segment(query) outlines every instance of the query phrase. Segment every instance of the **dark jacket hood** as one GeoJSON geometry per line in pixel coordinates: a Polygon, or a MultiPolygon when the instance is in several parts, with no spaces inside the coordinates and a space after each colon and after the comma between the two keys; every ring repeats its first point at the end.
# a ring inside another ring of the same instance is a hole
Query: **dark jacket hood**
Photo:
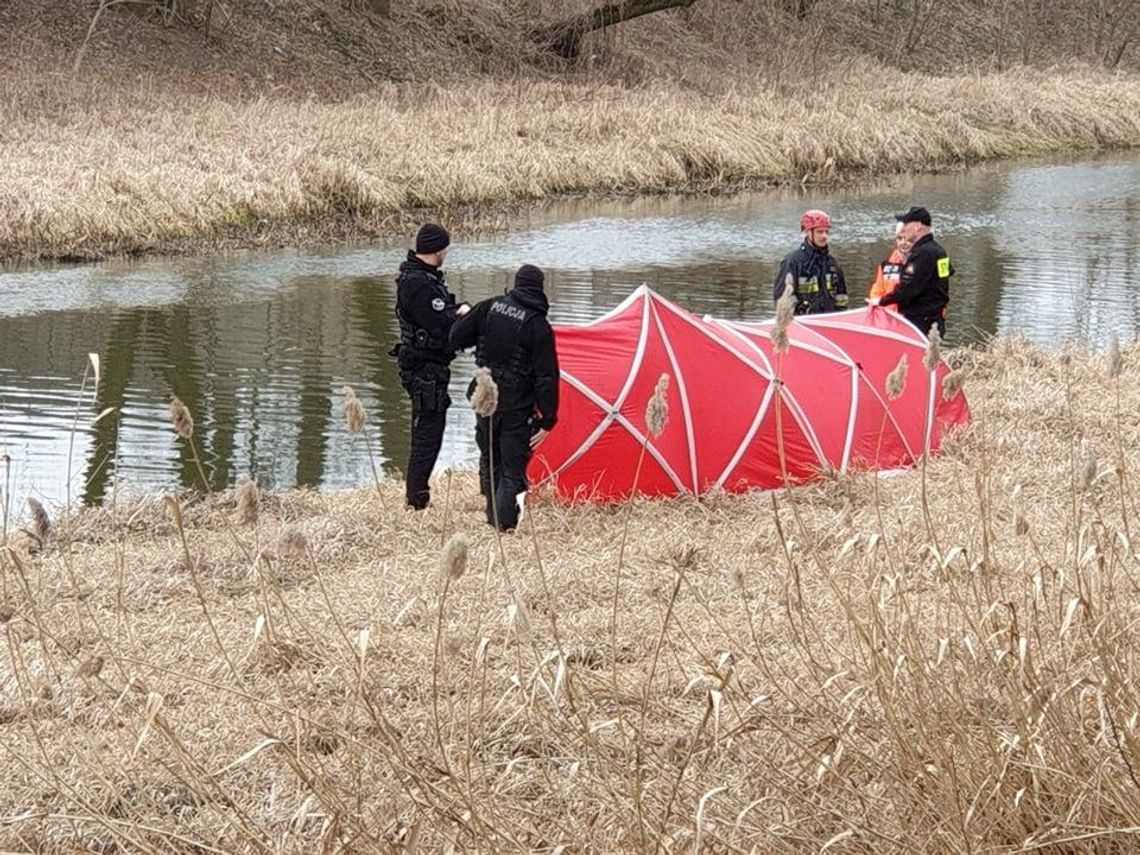
{"type": "Polygon", "coordinates": [[[514,286],[507,295],[517,302],[526,309],[537,312],[545,316],[549,309],[549,301],[543,290],[537,287],[526,287],[514,286]]]}

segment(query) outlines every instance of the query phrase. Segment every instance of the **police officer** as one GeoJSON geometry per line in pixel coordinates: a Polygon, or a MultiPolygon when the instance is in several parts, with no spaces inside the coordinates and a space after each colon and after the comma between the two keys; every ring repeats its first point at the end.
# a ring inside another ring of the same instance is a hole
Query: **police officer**
{"type": "Polygon", "coordinates": [[[885,306],[897,304],[901,314],[924,334],[928,334],[931,327],[936,325],[941,335],[945,334],[945,312],[949,298],[949,280],[954,271],[947,253],[933,237],[930,213],[926,208],[916,206],[895,217],[903,226],[903,235],[913,242],[901,271],[899,282],[894,291],[883,296],[878,304],[885,306]]]}
{"type": "Polygon", "coordinates": [[[426,222],[417,232],[414,249],[400,266],[397,281],[396,314],[400,332],[400,343],[395,347],[401,381],[411,400],[412,422],[411,443],[406,473],[406,501],[411,508],[419,510],[427,506],[430,499],[429,479],[441,448],[449,397],[450,363],[455,355],[448,343],[448,334],[455,320],[471,309],[467,304],[457,304],[455,296],[448,291],[441,269],[450,243],[449,233],[440,225],[426,222]]]}
{"type": "Polygon", "coordinates": [[[516,273],[513,287],[507,294],[477,303],[470,313],[458,320],[450,332],[450,347],[456,350],[475,346],[477,365],[489,369],[498,387],[498,405],[492,417],[477,416],[476,439],[480,452],[480,487],[486,501],[487,521],[503,530],[514,529],[518,520],[517,494],[527,491],[526,469],[532,453],[554,425],[557,417],[559,372],[553,333],[547,318],[549,304],[544,291],[544,273],[533,265],[523,265],[516,273]]]}
{"type": "Polygon", "coordinates": [[[824,211],[812,209],[801,216],[800,225],[804,238],[802,246],[783,260],[774,282],[773,299],[778,302],[788,284],[795,290],[795,315],[838,311],[848,308],[848,296],[844,273],[828,248],[831,219],[824,211]]]}

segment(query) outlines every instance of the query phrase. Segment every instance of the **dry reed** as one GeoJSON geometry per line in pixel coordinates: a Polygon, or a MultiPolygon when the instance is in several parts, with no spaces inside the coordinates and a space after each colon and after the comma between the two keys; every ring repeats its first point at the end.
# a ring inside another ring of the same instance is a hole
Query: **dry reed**
{"type": "Polygon", "coordinates": [[[451,536],[441,552],[440,561],[441,576],[453,581],[461,578],[466,569],[468,558],[468,543],[466,535],[462,531],[451,536]]]}
{"type": "Polygon", "coordinates": [[[258,519],[260,506],[260,495],[256,484],[247,474],[239,476],[235,489],[236,509],[236,516],[238,524],[248,526],[256,524],[258,519]]]}
{"type": "Polygon", "coordinates": [[[1114,332],[1111,337],[1110,344],[1106,359],[1106,376],[1111,379],[1118,377],[1122,369],[1122,355],[1118,336],[1114,332]]]}
{"type": "Polygon", "coordinates": [[[789,274],[776,306],[776,316],[772,334],[773,347],[776,353],[785,353],[789,346],[788,328],[794,319],[795,297],[794,285],[791,274],[789,274]]]}
{"type": "Polygon", "coordinates": [[[475,368],[474,377],[474,388],[471,399],[471,405],[476,414],[485,418],[490,418],[495,413],[498,403],[498,388],[490,370],[484,367],[475,368]]]}
{"type": "Polygon", "coordinates": [[[890,400],[894,400],[900,397],[905,389],[908,359],[907,354],[903,353],[900,357],[896,366],[887,376],[885,382],[885,390],[890,400]]]}
{"type": "Polygon", "coordinates": [[[282,530],[278,538],[276,550],[278,555],[283,558],[302,558],[308,553],[308,540],[303,532],[292,525],[282,530]]]}
{"type": "Polygon", "coordinates": [[[366,420],[366,413],[353,387],[346,385],[341,389],[344,396],[344,414],[347,428],[350,433],[357,434],[363,430],[366,420]]]}
{"type": "Polygon", "coordinates": [[[941,360],[941,332],[936,324],[930,327],[927,336],[927,346],[924,352],[922,363],[925,370],[929,372],[936,369],[941,360]]]}
{"type": "Polygon", "coordinates": [[[645,420],[648,432],[651,437],[658,437],[664,429],[668,416],[668,409],[666,394],[669,382],[669,375],[662,373],[656,384],[654,391],[649,400],[646,407],[645,420]]]}
{"type": "Polygon", "coordinates": [[[388,237],[425,211],[493,223],[504,208],[572,193],[644,193],[777,182],[830,183],[859,172],[921,168],[1079,147],[1135,146],[1140,140],[1140,88],[1133,77],[1094,70],[919,76],[863,62],[815,76],[811,97],[774,88],[761,76],[710,87],[708,94],[664,81],[631,88],[606,83],[474,80],[443,87],[379,84],[366,93],[330,102],[274,95],[250,100],[109,86],[49,85],[0,87],[0,113],[10,117],[0,147],[0,261],[45,257],[97,258],[110,253],[137,253],[234,243],[259,247],[339,237],[388,237]]]}
{"type": "Polygon", "coordinates": [[[21,851],[129,851],[544,850],[628,852],[650,849],[807,852],[1128,851],[1136,841],[1140,653],[1137,555],[1124,530],[1136,507],[1120,479],[1096,477],[1095,460],[1123,447],[1116,464],[1130,478],[1140,440],[1140,379],[1134,347],[1123,351],[1119,375],[1107,377],[1102,356],[1073,351],[1068,363],[1023,342],[999,338],[986,350],[950,354],[969,380],[975,425],[951,436],[927,465],[930,511],[941,549],[926,531],[916,471],[888,478],[852,471],[788,493],[723,496],[712,502],[638,500],[621,509],[530,497],[527,514],[533,538],[500,538],[486,527],[475,474],[457,473],[454,524],[463,529],[476,584],[457,584],[458,540],[439,550],[440,508],[408,524],[396,482],[382,485],[394,500],[378,511],[371,491],[280,494],[261,508],[268,530],[289,531],[309,573],[248,585],[249,562],[227,535],[228,495],[118,509],[132,525],[115,538],[110,510],[79,511],[66,526],[84,573],[81,611],[57,551],[0,550],[6,600],[0,611],[2,849],[21,851]],[[617,630],[608,651],[618,539],[629,536],[617,630]],[[1087,490],[1070,460],[1070,446],[1095,464],[1087,490]],[[501,548],[511,564],[510,581],[494,561],[501,548]],[[794,595],[785,576],[789,563],[802,588],[794,595]]]}
{"type": "Polygon", "coordinates": [[[41,543],[45,542],[50,534],[51,528],[50,518],[42,503],[33,497],[28,497],[27,502],[31,518],[31,526],[30,533],[41,543]]]}
{"type": "Polygon", "coordinates": [[[188,441],[192,438],[194,429],[194,422],[189,410],[178,397],[173,397],[169,406],[169,417],[173,428],[179,437],[188,441]]]}
{"type": "Polygon", "coordinates": [[[959,369],[955,369],[943,376],[941,394],[943,399],[948,401],[954,398],[963,388],[965,380],[965,372],[959,369]]]}

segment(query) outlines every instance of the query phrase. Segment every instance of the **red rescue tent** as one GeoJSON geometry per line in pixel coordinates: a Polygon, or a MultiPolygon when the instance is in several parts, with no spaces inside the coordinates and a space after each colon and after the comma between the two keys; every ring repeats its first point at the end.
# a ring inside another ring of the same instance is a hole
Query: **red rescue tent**
{"type": "Polygon", "coordinates": [[[929,372],[921,365],[927,344],[925,337],[897,314],[876,308],[796,318],[789,328],[790,349],[777,355],[770,340],[774,322],[742,323],[696,316],[642,285],[612,312],[588,324],[555,326],[561,377],[559,423],[536,452],[527,472],[532,485],[549,484],[562,498],[603,501],[625,498],[634,489],[647,496],[701,495],[716,488],[731,492],[782,485],[779,435],[789,479],[802,483],[829,469],[891,469],[912,464],[926,448],[936,452],[948,427],[969,421],[968,405],[960,392],[944,401],[941,381],[950,369],[942,362],[929,372]],[[669,375],[667,423],[659,436],[649,438],[645,422],[646,405],[661,374],[669,375]],[[909,361],[903,394],[889,401],[884,382],[905,352],[909,361]]]}

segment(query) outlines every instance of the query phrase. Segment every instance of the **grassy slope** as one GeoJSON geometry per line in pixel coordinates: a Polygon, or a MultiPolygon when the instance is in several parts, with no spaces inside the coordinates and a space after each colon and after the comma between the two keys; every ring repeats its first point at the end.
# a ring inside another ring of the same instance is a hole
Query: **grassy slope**
{"type": "Polygon", "coordinates": [[[625,507],[530,505],[532,528],[504,539],[504,566],[468,474],[437,485],[441,505],[417,516],[399,510],[399,485],[340,494],[263,496],[259,522],[231,530],[233,499],[184,500],[185,547],[162,501],[85,513],[35,552],[23,534],[3,554],[2,763],[0,847],[53,852],[116,843],[134,851],[188,849],[191,842],[227,851],[379,850],[395,844],[502,851],[565,845],[569,851],[644,851],[648,840],[691,851],[700,839],[718,851],[847,852],[977,851],[1058,842],[1063,852],[1125,851],[1140,808],[1138,717],[1135,449],[1140,441],[1140,350],[1127,352],[1119,379],[1106,379],[1101,356],[1046,354],[1019,341],[998,340],[988,350],[959,352],[976,421],[925,472],[882,479],[853,474],[792,493],[634,504],[622,560],[625,507]],[[445,586],[438,577],[440,544],[454,530],[469,536],[467,574],[445,586]]]}
{"type": "Polygon", "coordinates": [[[590,70],[552,71],[531,53],[505,50],[495,39],[518,41],[517,23],[487,0],[464,19],[453,5],[367,26],[333,15],[240,20],[203,45],[200,34],[120,14],[98,31],[80,76],[68,74],[86,20],[83,3],[63,2],[72,13],[48,18],[56,27],[9,19],[0,105],[8,119],[0,131],[0,259],[74,258],[238,244],[261,245],[391,236],[424,214],[492,226],[533,201],[571,192],[654,192],[786,181],[831,182],[859,172],[939,167],[980,159],[1079,147],[1134,146],[1140,139],[1140,77],[1091,70],[910,74],[851,57],[811,76],[810,89],[787,73],[796,61],[755,43],[733,55],[715,19],[656,16],[631,25],[629,43],[602,40],[597,48],[608,60],[590,70]],[[425,46],[451,32],[434,55],[425,46]]]}

